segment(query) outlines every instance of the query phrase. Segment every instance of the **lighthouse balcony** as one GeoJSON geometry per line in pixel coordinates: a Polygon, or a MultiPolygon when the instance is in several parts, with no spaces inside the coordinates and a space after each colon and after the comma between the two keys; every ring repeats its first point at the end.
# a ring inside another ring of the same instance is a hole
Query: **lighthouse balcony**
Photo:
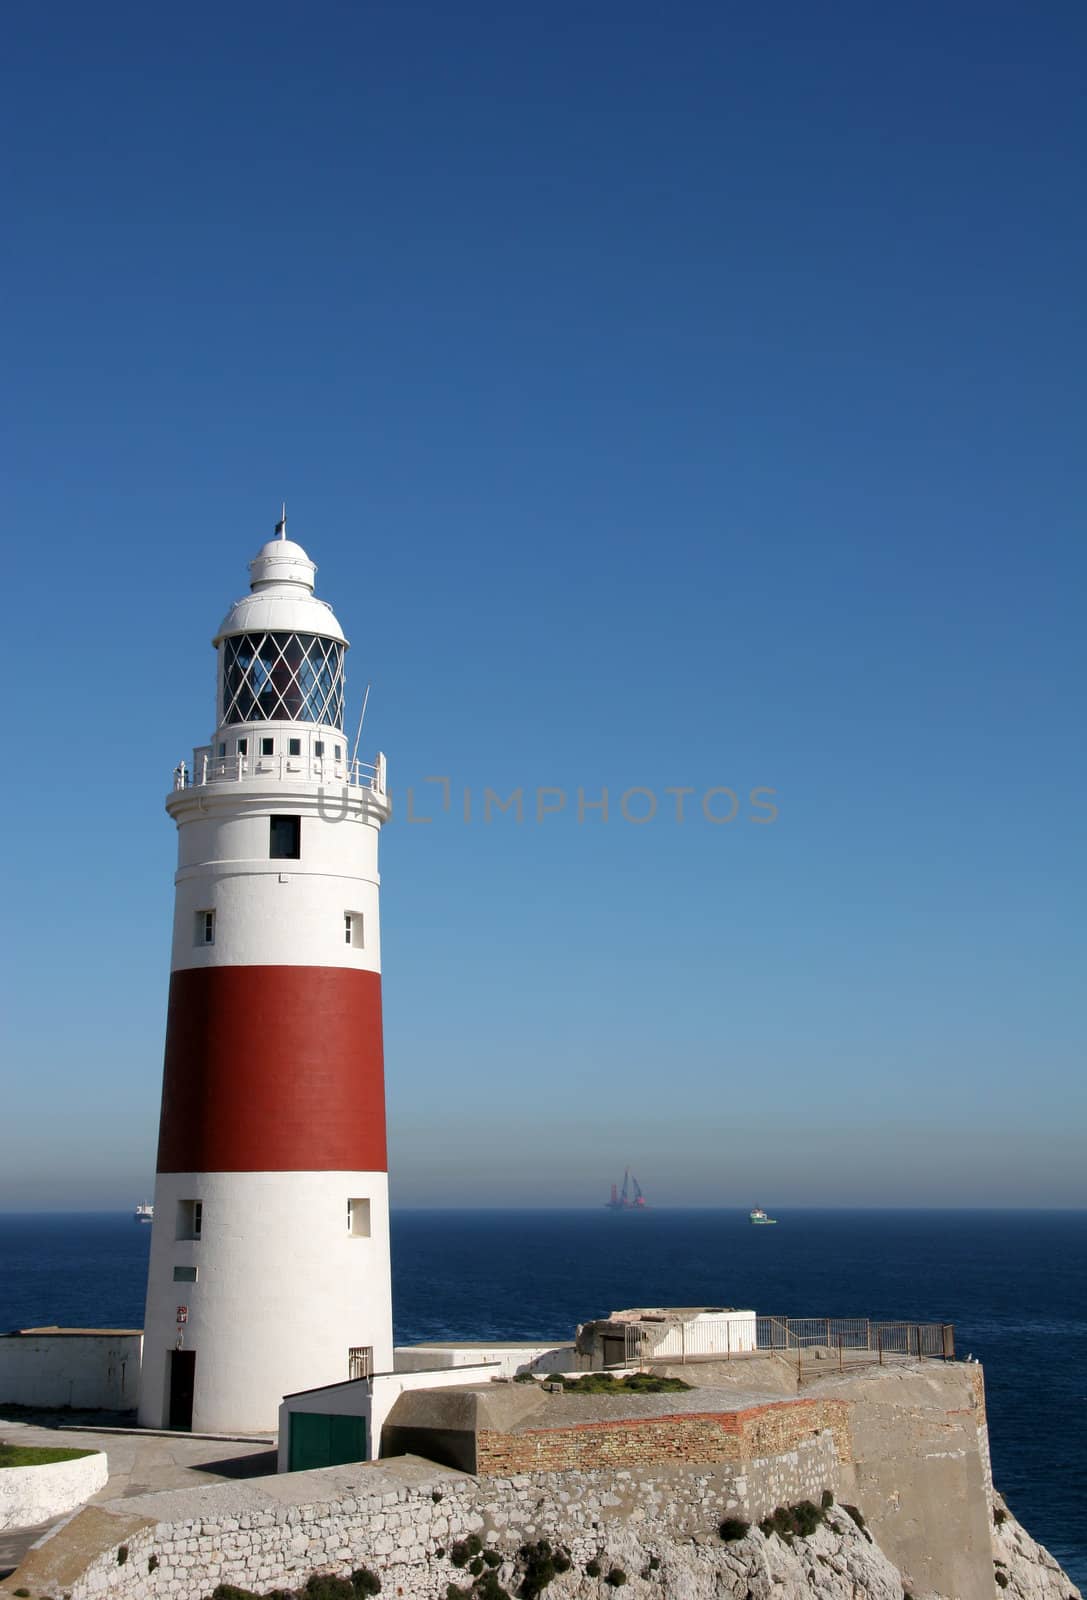
{"type": "Polygon", "coordinates": [[[264,783],[271,779],[370,790],[381,796],[386,795],[386,757],[380,753],[374,763],[345,759],[337,760],[322,756],[281,754],[250,756],[217,756],[210,746],[195,749],[193,763],[179,762],[173,773],[173,792],[213,785],[234,784],[252,781],[264,783]]]}

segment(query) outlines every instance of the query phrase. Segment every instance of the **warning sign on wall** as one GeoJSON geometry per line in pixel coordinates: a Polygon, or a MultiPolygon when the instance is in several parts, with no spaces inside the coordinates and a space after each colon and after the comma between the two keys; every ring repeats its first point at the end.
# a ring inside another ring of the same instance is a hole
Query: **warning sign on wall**
{"type": "Polygon", "coordinates": [[[176,1320],[179,1325],[187,1322],[188,1312],[188,1307],[185,1305],[177,1305],[176,1320]]]}

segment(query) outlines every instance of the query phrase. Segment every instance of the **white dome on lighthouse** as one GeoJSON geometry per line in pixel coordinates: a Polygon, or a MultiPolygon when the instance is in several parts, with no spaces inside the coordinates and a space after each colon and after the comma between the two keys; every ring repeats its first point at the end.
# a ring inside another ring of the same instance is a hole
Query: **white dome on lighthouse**
{"type": "Polygon", "coordinates": [[[317,567],[300,544],[285,538],[285,519],[281,524],[284,534],[264,544],[256,557],[249,563],[251,593],[236,601],[219,627],[212,642],[217,647],[226,636],[243,633],[300,633],[315,634],[346,644],[346,637],[331,607],[313,594],[317,567]]]}
{"type": "Polygon", "coordinates": [[[314,587],[315,565],[300,545],[283,537],[268,541],[250,564],[251,586],[254,591],[261,589],[272,583],[300,583],[312,591],[314,587]]]}

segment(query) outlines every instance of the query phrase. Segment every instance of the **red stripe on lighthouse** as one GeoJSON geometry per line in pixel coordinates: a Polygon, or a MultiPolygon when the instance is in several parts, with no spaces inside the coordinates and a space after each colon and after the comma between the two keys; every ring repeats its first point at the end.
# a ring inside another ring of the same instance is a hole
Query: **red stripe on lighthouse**
{"type": "Polygon", "coordinates": [[[386,1148],[380,974],[344,968],[275,966],[221,967],[179,969],[171,977],[157,1171],[162,1172],[303,1171],[386,1171],[386,1148]]]}

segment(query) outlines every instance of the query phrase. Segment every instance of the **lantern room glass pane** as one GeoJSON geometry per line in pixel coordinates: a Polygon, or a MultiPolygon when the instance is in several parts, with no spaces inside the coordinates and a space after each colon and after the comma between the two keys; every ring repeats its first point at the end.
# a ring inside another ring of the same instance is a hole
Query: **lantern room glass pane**
{"type": "Polygon", "coordinates": [[[343,644],[311,634],[267,633],[230,636],[223,642],[224,656],[222,724],[268,721],[314,722],[342,730],[344,689],[343,644]]]}

